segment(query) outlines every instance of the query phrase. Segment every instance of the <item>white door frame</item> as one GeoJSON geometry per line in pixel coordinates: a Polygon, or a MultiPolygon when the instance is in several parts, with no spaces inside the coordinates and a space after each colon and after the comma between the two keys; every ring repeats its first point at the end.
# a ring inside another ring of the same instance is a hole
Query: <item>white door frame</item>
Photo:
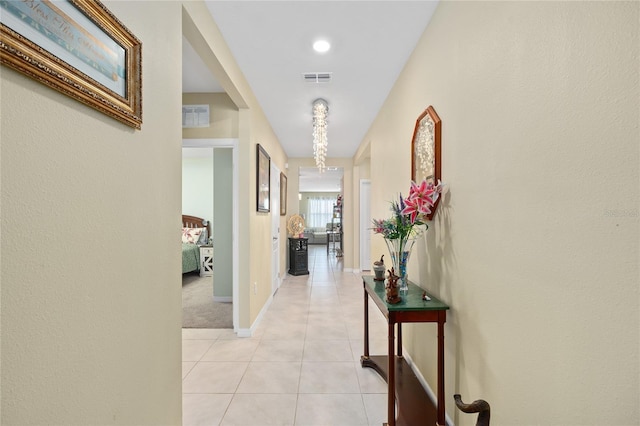
{"type": "Polygon", "coordinates": [[[370,188],[371,184],[371,179],[360,179],[359,185],[360,193],[359,207],[360,217],[360,238],[359,269],[362,271],[371,269],[371,256],[370,233],[370,225],[371,221],[370,216],[370,208],[371,192],[370,188]],[[362,190],[366,187],[366,191],[362,190]],[[366,192],[367,196],[363,196],[366,192]]]}
{"type": "Polygon", "coordinates": [[[270,172],[271,176],[270,189],[270,203],[271,223],[272,245],[271,249],[272,255],[271,264],[273,269],[271,275],[272,280],[271,287],[271,295],[275,294],[280,285],[280,190],[280,169],[271,161],[271,168],[270,172]]]}
{"type": "Polygon", "coordinates": [[[183,139],[182,143],[182,147],[204,148],[232,148],[232,215],[234,219],[232,223],[232,295],[233,327],[234,331],[238,331],[239,321],[239,257],[240,259],[238,238],[239,232],[239,224],[237,219],[239,215],[238,193],[239,185],[238,159],[239,155],[239,139],[224,139],[183,139]]]}

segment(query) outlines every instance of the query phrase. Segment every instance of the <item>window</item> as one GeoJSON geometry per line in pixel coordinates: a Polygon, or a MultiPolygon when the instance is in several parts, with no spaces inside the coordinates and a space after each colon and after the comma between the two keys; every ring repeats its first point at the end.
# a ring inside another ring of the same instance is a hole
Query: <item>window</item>
{"type": "Polygon", "coordinates": [[[336,197],[308,197],[308,217],[306,226],[310,228],[322,228],[326,227],[326,224],[331,222],[333,213],[333,207],[336,202],[336,197]]]}

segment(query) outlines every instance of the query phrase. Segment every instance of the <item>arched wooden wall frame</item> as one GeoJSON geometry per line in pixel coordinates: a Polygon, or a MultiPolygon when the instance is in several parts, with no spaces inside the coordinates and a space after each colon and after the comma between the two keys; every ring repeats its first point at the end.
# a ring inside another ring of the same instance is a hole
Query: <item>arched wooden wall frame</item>
{"type": "MultiPolygon", "coordinates": [[[[425,111],[421,113],[416,122],[411,143],[411,180],[420,182],[425,179],[435,185],[441,180],[441,121],[433,106],[429,106],[425,111]],[[420,167],[420,161],[430,154],[433,156],[433,165],[427,172],[424,167],[420,167]],[[424,143],[432,144],[432,153],[427,152],[424,143]],[[425,142],[425,135],[428,139],[425,142]]],[[[436,201],[431,213],[427,217],[428,220],[432,220],[439,204],[439,197],[436,201]]]]}

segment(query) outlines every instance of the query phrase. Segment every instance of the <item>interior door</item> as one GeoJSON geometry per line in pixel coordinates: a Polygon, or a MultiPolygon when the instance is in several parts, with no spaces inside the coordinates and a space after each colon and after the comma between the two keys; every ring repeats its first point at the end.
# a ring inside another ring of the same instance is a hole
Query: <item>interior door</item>
{"type": "Polygon", "coordinates": [[[280,170],[271,162],[270,195],[270,212],[272,220],[272,276],[272,295],[276,292],[279,287],[280,281],[279,279],[280,275],[280,170]]]}
{"type": "Polygon", "coordinates": [[[370,226],[371,221],[370,212],[370,188],[371,182],[367,179],[361,179],[360,182],[360,270],[370,270],[371,266],[371,235],[370,226]]]}

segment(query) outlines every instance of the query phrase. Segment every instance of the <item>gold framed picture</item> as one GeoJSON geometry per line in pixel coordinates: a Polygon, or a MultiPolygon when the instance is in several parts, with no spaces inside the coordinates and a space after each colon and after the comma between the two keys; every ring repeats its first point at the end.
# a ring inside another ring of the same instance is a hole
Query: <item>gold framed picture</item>
{"type": "Polygon", "coordinates": [[[22,1],[0,0],[0,63],[26,75],[101,112],[129,126],[140,129],[142,121],[141,60],[141,42],[98,0],[36,0],[22,1]]]}

